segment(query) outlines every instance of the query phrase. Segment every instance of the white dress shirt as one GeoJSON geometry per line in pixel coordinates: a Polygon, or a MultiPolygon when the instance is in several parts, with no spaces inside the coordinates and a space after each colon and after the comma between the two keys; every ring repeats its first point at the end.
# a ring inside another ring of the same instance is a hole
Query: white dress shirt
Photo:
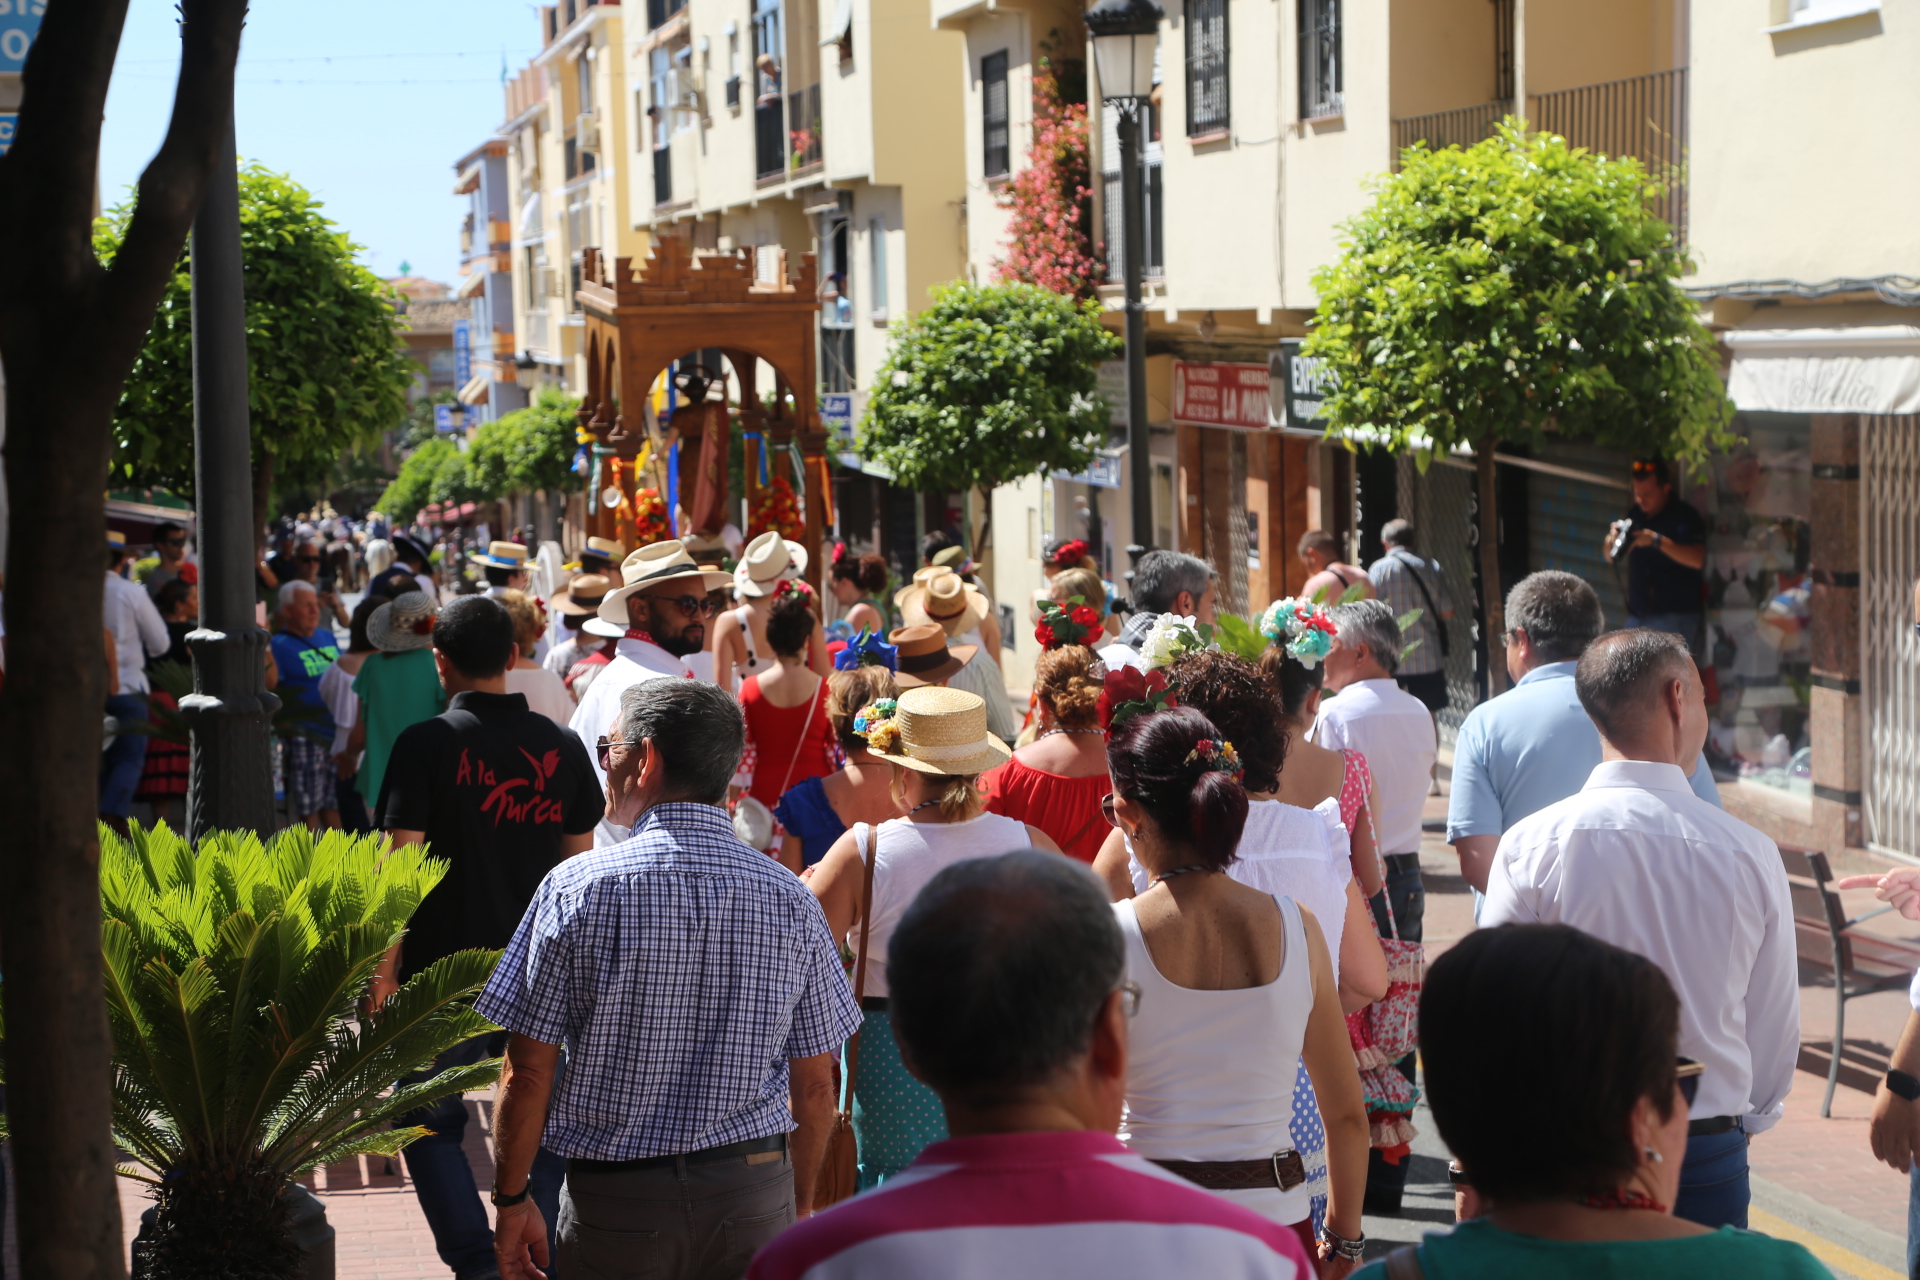
{"type": "Polygon", "coordinates": [[[1482,925],[1537,922],[1568,924],[1656,962],[1680,996],[1679,1053],[1705,1067],[1691,1112],[1692,1117],[1738,1116],[1747,1132],[1760,1132],[1778,1121],[1795,1072],[1800,1040],[1796,945],[1788,882],[1774,841],[1695,796],[1679,767],[1640,761],[1606,761],[1594,768],[1583,790],[1524,819],[1503,835],[1490,871],[1482,925]]]}
{"type": "Polygon", "coordinates": [[[123,694],[146,693],[150,688],[144,668],[149,656],[158,657],[170,651],[171,641],[166,625],[144,587],[108,571],[105,576],[104,623],[114,636],[117,653],[119,691],[123,694]]]}
{"type": "Polygon", "coordinates": [[[1328,750],[1355,749],[1366,757],[1380,801],[1378,847],[1383,855],[1416,853],[1420,847],[1423,813],[1438,747],[1430,710],[1389,677],[1356,681],[1322,702],[1310,739],[1328,750]]]}
{"type": "MultiPolygon", "coordinates": [[[[617,642],[615,656],[591,683],[568,724],[584,744],[603,791],[607,780],[598,755],[597,740],[603,736],[617,736],[615,725],[622,694],[635,685],[658,678],[693,678],[685,662],[650,642],[625,637],[617,642]]],[[[614,826],[604,816],[595,830],[595,847],[605,847],[627,840],[629,831],[614,826]]]]}

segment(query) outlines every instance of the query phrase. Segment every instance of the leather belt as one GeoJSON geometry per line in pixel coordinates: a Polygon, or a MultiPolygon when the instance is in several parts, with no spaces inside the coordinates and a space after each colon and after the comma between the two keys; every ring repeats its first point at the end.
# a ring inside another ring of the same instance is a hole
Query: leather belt
{"type": "Polygon", "coordinates": [[[1262,1189],[1276,1187],[1283,1192],[1306,1183],[1306,1173],[1302,1156],[1292,1149],[1279,1152],[1264,1160],[1198,1162],[1154,1159],[1153,1163],[1203,1188],[1216,1191],[1262,1189]]]}
{"type": "Polygon", "coordinates": [[[1725,1133],[1739,1128],[1738,1117],[1726,1116],[1696,1118],[1690,1121],[1688,1130],[1689,1136],[1711,1136],[1725,1133]]]}
{"type": "Polygon", "coordinates": [[[699,1150],[681,1155],[664,1155],[620,1161],[613,1161],[584,1158],[568,1158],[568,1170],[586,1173],[618,1173],[670,1167],[681,1161],[691,1165],[744,1157],[751,1163],[763,1163],[752,1158],[763,1155],[778,1155],[786,1152],[789,1136],[783,1133],[699,1150]]]}

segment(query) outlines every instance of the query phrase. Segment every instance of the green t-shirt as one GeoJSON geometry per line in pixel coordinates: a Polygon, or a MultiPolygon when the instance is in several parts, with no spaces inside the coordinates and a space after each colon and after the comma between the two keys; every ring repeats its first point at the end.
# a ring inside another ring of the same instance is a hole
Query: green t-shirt
{"type": "Polygon", "coordinates": [[[441,714],[448,704],[430,648],[406,651],[376,653],[366,658],[352,686],[359,699],[359,718],[365,727],[365,754],[355,784],[368,805],[377,828],[380,820],[377,808],[386,767],[394,742],[407,727],[441,714]]]}
{"type": "MultiPolygon", "coordinates": [[[[1557,1280],[1694,1280],[1706,1276],[1739,1276],[1741,1280],[1831,1280],[1831,1272],[1800,1244],[1727,1227],[1703,1235],[1657,1240],[1594,1242],[1554,1241],[1502,1231],[1481,1219],[1457,1225],[1450,1233],[1428,1235],[1417,1252],[1424,1280],[1538,1280],[1549,1275],[1557,1280]]],[[[1354,1272],[1350,1280],[1388,1280],[1384,1262],[1374,1262],[1354,1272]]]]}

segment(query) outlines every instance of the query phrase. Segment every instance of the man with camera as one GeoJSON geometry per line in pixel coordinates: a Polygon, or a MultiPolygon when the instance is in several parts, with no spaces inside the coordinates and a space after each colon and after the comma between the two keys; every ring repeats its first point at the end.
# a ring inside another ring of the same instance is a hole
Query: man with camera
{"type": "Polygon", "coordinates": [[[1673,633],[1685,639],[1697,662],[1702,657],[1706,523],[1696,508],[1676,496],[1667,463],[1660,459],[1635,459],[1632,464],[1633,505],[1625,517],[1610,526],[1603,545],[1608,559],[1616,563],[1624,556],[1627,564],[1627,626],[1673,633]]]}

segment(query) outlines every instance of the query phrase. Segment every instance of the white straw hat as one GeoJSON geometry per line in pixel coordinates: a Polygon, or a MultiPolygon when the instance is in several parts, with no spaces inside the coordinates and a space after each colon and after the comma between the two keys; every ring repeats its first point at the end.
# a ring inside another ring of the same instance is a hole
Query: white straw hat
{"type": "Polygon", "coordinates": [[[791,545],[775,531],[770,530],[755,537],[746,547],[732,577],[733,586],[743,597],[757,598],[770,594],[787,575],[792,563],[791,545]]]}
{"type": "Polygon", "coordinates": [[[939,686],[921,686],[901,692],[891,724],[899,732],[896,752],[872,750],[874,756],[926,774],[941,776],[974,776],[1002,764],[1013,754],[1007,746],[988,732],[985,701],[973,693],[939,686]]]}
{"type": "Polygon", "coordinates": [[[679,580],[689,589],[702,594],[727,586],[731,578],[724,571],[702,571],[678,540],[668,540],[640,548],[628,556],[621,566],[623,587],[605,595],[598,608],[599,617],[624,631],[628,624],[627,598],[647,588],[679,580]]]}

